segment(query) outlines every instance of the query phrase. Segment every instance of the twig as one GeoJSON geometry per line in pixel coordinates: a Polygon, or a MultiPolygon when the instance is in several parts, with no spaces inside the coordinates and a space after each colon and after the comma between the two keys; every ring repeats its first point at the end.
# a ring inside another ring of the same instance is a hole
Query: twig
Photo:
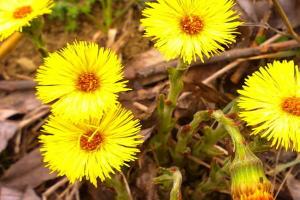
{"type": "MultiPolygon", "coordinates": [[[[298,47],[300,47],[300,43],[295,40],[290,40],[288,41],[287,41],[265,45],[254,47],[242,48],[229,50],[222,53],[218,55],[214,56],[209,59],[205,59],[205,62],[202,62],[199,60],[194,63],[192,63],[192,67],[195,66],[201,66],[220,62],[242,58],[253,56],[260,55],[263,53],[269,53],[281,51],[290,49],[298,47]]],[[[167,69],[166,66],[173,67],[177,66],[177,60],[173,60],[173,61],[166,62],[162,62],[138,71],[136,72],[136,76],[132,77],[130,78],[137,78],[135,77],[142,78],[148,77],[150,76],[161,73],[166,73],[167,69]]]]}
{"type": "MultiPolygon", "coordinates": [[[[272,52],[278,50],[282,50],[289,46],[291,48],[295,47],[300,46],[298,42],[295,40],[289,40],[291,41],[277,43],[271,44],[264,44],[264,43],[257,47],[247,48],[248,49],[254,49],[252,50],[260,52],[254,54],[258,56],[263,56],[262,53],[272,52]]],[[[208,84],[225,73],[232,69],[236,67],[243,62],[247,60],[253,59],[257,59],[257,58],[261,59],[263,57],[258,57],[252,56],[254,57],[244,58],[240,58],[230,63],[221,69],[204,80],[201,82],[204,84],[208,84]]],[[[271,42],[269,41],[273,41],[276,39],[273,39],[278,37],[280,36],[276,35],[269,40],[265,41],[269,43],[271,42]]]]}
{"type": "Polygon", "coordinates": [[[292,166],[286,174],[277,191],[274,197],[274,199],[277,199],[277,197],[280,192],[288,177],[291,173],[292,169],[293,171],[294,165],[293,168],[292,166]]]}
{"type": "Polygon", "coordinates": [[[278,0],[272,0],[272,1],[274,5],[274,6],[278,12],[282,19],[284,23],[287,28],[289,33],[293,36],[293,38],[299,42],[300,44],[300,39],[299,35],[295,32],[291,23],[282,7],[278,0]]]}
{"type": "MultiPolygon", "coordinates": [[[[273,176],[272,187],[272,195],[274,193],[276,181],[277,171],[275,171],[273,176]]],[[[279,160],[279,159],[281,152],[282,149],[280,147],[278,154],[276,156],[275,164],[277,167],[279,160]]]]}
{"type": "Polygon", "coordinates": [[[66,178],[64,178],[60,180],[49,188],[42,194],[42,198],[43,200],[47,200],[47,197],[55,191],[60,187],[63,186],[67,181],[68,183],[68,179],[66,178]]]}
{"type": "Polygon", "coordinates": [[[125,176],[123,173],[124,172],[120,172],[121,175],[123,179],[124,185],[125,183],[126,191],[127,191],[129,200],[133,200],[133,199],[129,185],[125,176]]]}

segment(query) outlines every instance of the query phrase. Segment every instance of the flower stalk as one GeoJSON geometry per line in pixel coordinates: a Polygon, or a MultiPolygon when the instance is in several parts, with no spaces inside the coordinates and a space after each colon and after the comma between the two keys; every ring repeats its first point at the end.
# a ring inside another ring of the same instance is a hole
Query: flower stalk
{"type": "MultiPolygon", "coordinates": [[[[170,87],[169,92],[167,98],[160,96],[157,109],[159,124],[159,129],[157,135],[153,139],[153,143],[155,148],[159,148],[158,151],[158,157],[165,157],[165,152],[167,152],[167,146],[171,131],[175,124],[175,122],[172,116],[177,103],[177,100],[183,88],[183,76],[185,72],[189,65],[180,60],[176,68],[169,68],[168,73],[169,71],[169,75],[170,87]]],[[[163,160],[159,158],[160,161],[164,162],[163,160]]]]}
{"type": "Polygon", "coordinates": [[[183,126],[180,130],[177,135],[177,142],[175,148],[175,150],[173,156],[176,164],[179,165],[180,165],[183,160],[183,154],[187,151],[187,147],[189,142],[194,134],[198,131],[200,123],[209,119],[209,116],[208,111],[200,111],[196,113],[195,113],[192,121],[187,125],[183,126]]]}
{"type": "Polygon", "coordinates": [[[170,200],[182,200],[181,188],[182,180],[182,175],[180,171],[177,167],[172,167],[167,169],[165,168],[160,168],[160,174],[162,174],[158,177],[154,178],[154,182],[157,184],[162,184],[165,186],[172,184],[172,188],[170,194],[170,200]]]}
{"type": "Polygon", "coordinates": [[[233,120],[225,116],[222,111],[217,111],[212,113],[212,117],[224,125],[232,140],[234,145],[235,156],[230,166],[231,178],[231,191],[233,200],[274,200],[271,191],[272,186],[270,182],[265,175],[262,162],[255,155],[246,144],[246,142],[233,120]]]}

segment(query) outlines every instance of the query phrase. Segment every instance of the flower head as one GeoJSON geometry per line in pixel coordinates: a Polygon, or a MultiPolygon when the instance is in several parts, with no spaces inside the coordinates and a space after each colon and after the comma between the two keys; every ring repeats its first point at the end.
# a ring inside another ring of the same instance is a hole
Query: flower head
{"type": "Polygon", "coordinates": [[[56,114],[63,115],[67,118],[77,121],[91,117],[99,117],[104,111],[109,109],[117,103],[117,93],[119,92],[128,90],[125,85],[127,81],[122,81],[123,77],[121,62],[114,53],[109,50],[104,49],[93,43],[79,42],[68,46],[61,51],[50,54],[48,58],[45,59],[45,64],[38,69],[36,80],[38,84],[37,89],[37,97],[45,103],[53,102],[52,107],[52,111],[56,114]]]}
{"type": "Polygon", "coordinates": [[[22,31],[22,27],[30,25],[31,20],[40,16],[44,14],[47,14],[51,12],[51,8],[53,5],[53,0],[13,0],[15,1],[0,0],[0,41],[1,41],[8,37],[12,34],[17,31],[22,31]]]}
{"type": "Polygon", "coordinates": [[[234,2],[231,0],[212,0],[208,1],[204,0],[159,0],[156,2],[147,3],[148,7],[143,12],[144,19],[141,20],[142,24],[145,28],[146,32],[146,36],[153,37],[156,42],[155,46],[164,54],[167,59],[172,59],[180,57],[187,63],[191,63],[191,61],[196,59],[198,55],[203,62],[204,55],[208,58],[213,54],[218,52],[224,50],[224,45],[227,45],[235,41],[235,29],[242,23],[237,21],[238,15],[232,9],[234,2]]]}
{"type": "Polygon", "coordinates": [[[275,60],[273,64],[268,64],[268,66],[264,68],[262,67],[251,76],[247,78],[245,85],[242,90],[237,91],[241,94],[238,104],[242,110],[240,115],[249,125],[254,126],[254,134],[259,134],[263,137],[265,137],[269,140],[272,140],[272,144],[277,147],[282,146],[287,149],[291,148],[300,151],[300,75],[298,66],[294,65],[294,61],[285,61],[281,62],[275,60]]]}
{"type": "Polygon", "coordinates": [[[97,178],[100,178],[102,182],[106,178],[110,177],[110,173],[114,173],[115,170],[120,171],[121,166],[126,164],[127,161],[131,161],[136,159],[135,154],[139,151],[137,147],[142,142],[141,138],[138,134],[140,130],[139,120],[134,120],[131,112],[117,106],[108,112],[100,118],[96,118],[81,122],[73,122],[64,120],[61,116],[51,116],[47,124],[43,126],[45,134],[40,136],[40,141],[42,144],[41,151],[44,157],[44,161],[51,170],[57,172],[61,176],[66,175],[70,182],[80,181],[83,177],[97,186],[97,178]]]}
{"type": "Polygon", "coordinates": [[[271,188],[272,186],[270,182],[266,177],[264,173],[262,162],[253,154],[247,146],[242,144],[236,146],[235,157],[232,162],[230,170],[231,172],[231,191],[233,200],[274,200],[274,199],[271,193],[271,188]]]}

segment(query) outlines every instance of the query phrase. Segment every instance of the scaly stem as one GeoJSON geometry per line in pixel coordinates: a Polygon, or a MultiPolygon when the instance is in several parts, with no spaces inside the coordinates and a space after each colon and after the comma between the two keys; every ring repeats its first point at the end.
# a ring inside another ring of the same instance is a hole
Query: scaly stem
{"type": "Polygon", "coordinates": [[[234,148],[237,149],[237,146],[240,145],[244,145],[245,143],[245,141],[236,125],[234,124],[233,120],[225,116],[223,112],[221,111],[215,111],[212,113],[212,117],[214,118],[219,122],[224,125],[225,128],[231,137],[234,145],[234,148]]]}
{"type": "Polygon", "coordinates": [[[183,160],[183,155],[187,148],[187,146],[193,135],[198,131],[200,123],[209,119],[209,116],[208,111],[200,111],[195,114],[194,115],[193,120],[187,125],[182,127],[178,133],[177,136],[177,140],[178,140],[175,147],[175,151],[173,155],[174,158],[177,165],[181,165],[183,160]]]}
{"type": "Polygon", "coordinates": [[[23,35],[19,32],[16,32],[12,35],[0,45],[0,60],[1,60],[9,53],[13,50],[21,39],[23,35]]]}
{"type": "Polygon", "coordinates": [[[172,167],[167,169],[165,168],[160,168],[160,170],[159,170],[161,175],[158,177],[154,178],[154,183],[159,184],[169,183],[173,183],[172,188],[170,194],[170,200],[182,200],[181,188],[182,180],[182,175],[180,171],[177,167],[172,167]]]}
{"type": "Polygon", "coordinates": [[[127,182],[124,183],[125,179],[124,175],[123,177],[116,174],[117,175],[113,175],[109,180],[108,178],[105,182],[106,186],[110,187],[114,189],[116,193],[116,195],[115,199],[118,200],[133,200],[133,199],[130,192],[126,187],[127,182]],[[124,181],[122,180],[123,178],[124,180],[124,181]]]}
{"type": "Polygon", "coordinates": [[[169,75],[170,87],[168,95],[166,100],[162,95],[160,98],[157,110],[158,114],[159,125],[159,129],[157,135],[153,138],[152,142],[153,142],[155,148],[160,148],[157,150],[158,156],[160,161],[165,162],[160,159],[160,157],[163,159],[168,158],[164,155],[168,151],[167,145],[170,135],[171,131],[175,125],[175,121],[172,117],[172,115],[177,103],[177,100],[183,88],[183,76],[185,72],[189,65],[181,61],[179,61],[176,68],[168,68],[169,75]]]}

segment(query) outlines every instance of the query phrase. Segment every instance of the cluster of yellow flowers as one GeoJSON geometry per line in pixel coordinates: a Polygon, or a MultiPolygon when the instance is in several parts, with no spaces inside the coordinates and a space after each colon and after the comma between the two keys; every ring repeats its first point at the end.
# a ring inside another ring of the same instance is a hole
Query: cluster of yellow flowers
{"type": "MultiPolygon", "coordinates": [[[[102,181],[116,170],[120,171],[122,165],[128,165],[125,163],[136,159],[136,154],[140,150],[136,147],[142,143],[142,138],[139,134],[141,127],[139,121],[135,119],[132,113],[121,106],[117,99],[119,92],[130,90],[126,86],[127,81],[123,81],[123,67],[116,54],[108,49],[101,48],[97,44],[88,42],[76,42],[72,44],[68,44],[66,48],[51,54],[44,60],[44,65],[38,69],[36,78],[37,84],[37,97],[44,103],[51,103],[52,114],[43,128],[44,134],[40,135],[41,150],[48,167],[60,175],[65,175],[73,183],[84,178],[90,181],[97,187],[97,177],[102,181]]],[[[31,20],[45,14],[50,13],[53,5],[53,0],[15,0],[8,4],[6,0],[0,0],[0,41],[6,38],[16,31],[21,31],[24,26],[29,26],[31,20]]]]}
{"type": "Polygon", "coordinates": [[[85,42],[76,42],[59,51],[51,54],[45,60],[44,65],[38,69],[36,78],[37,84],[37,96],[42,102],[51,104],[53,114],[45,125],[43,126],[45,134],[41,135],[40,138],[42,145],[41,150],[44,156],[44,160],[49,168],[61,175],[66,175],[72,183],[84,177],[89,180],[96,186],[98,177],[103,181],[106,177],[110,177],[110,173],[114,173],[114,169],[120,171],[120,167],[127,161],[131,161],[135,159],[135,155],[139,151],[137,147],[142,141],[139,134],[140,128],[139,121],[133,119],[133,114],[129,111],[121,107],[117,99],[119,92],[129,90],[126,86],[126,81],[122,81],[123,77],[123,68],[120,61],[114,53],[107,49],[101,48],[97,44],[85,42]]]}
{"type": "MultiPolygon", "coordinates": [[[[45,60],[44,65],[39,68],[36,76],[37,86],[37,96],[42,102],[51,104],[52,114],[47,123],[43,126],[44,132],[40,137],[44,159],[50,169],[68,177],[71,182],[85,178],[97,186],[97,178],[103,180],[127,162],[136,159],[135,155],[139,151],[137,147],[142,141],[139,132],[141,127],[138,120],[134,120],[133,113],[121,107],[118,101],[118,93],[129,90],[123,78],[123,68],[121,62],[114,53],[107,49],[101,48],[97,44],[88,42],[76,42],[63,49],[49,55],[45,60]]],[[[157,0],[157,2],[148,2],[147,7],[143,12],[144,18],[140,21],[145,28],[146,36],[154,38],[156,48],[168,59],[180,58],[185,63],[189,64],[198,57],[202,61],[223,50],[225,46],[235,42],[236,30],[241,23],[237,14],[232,8],[234,4],[233,0],[157,0]]],[[[241,96],[238,103],[242,110],[240,115],[249,125],[254,126],[254,134],[258,134],[272,141],[272,145],[294,149],[300,152],[300,75],[299,68],[291,61],[276,61],[265,68],[261,68],[246,80],[246,85],[239,92],[241,96]]],[[[31,20],[41,15],[52,12],[53,0],[16,0],[11,3],[0,0],[0,41],[6,38],[16,31],[21,31],[23,27],[28,25],[31,20]]]]}

